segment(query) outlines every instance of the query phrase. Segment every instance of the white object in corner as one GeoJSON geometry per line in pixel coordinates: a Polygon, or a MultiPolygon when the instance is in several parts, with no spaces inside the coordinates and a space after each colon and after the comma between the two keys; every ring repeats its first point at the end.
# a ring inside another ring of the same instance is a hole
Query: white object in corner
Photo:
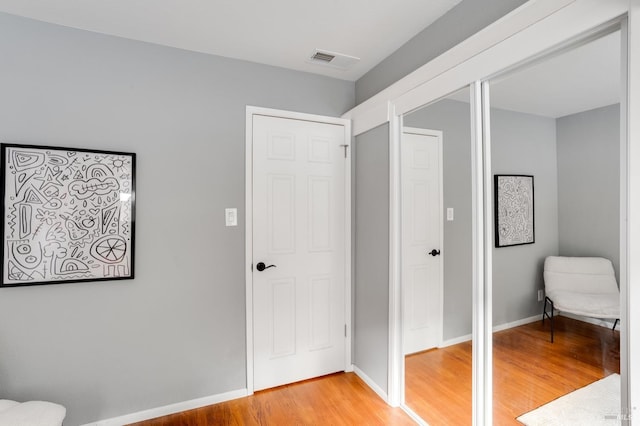
{"type": "Polygon", "coordinates": [[[66,408],[61,405],[49,402],[39,401],[31,401],[20,403],[13,401],[0,399],[0,425],[45,426],[61,426],[66,415],[66,408]]]}

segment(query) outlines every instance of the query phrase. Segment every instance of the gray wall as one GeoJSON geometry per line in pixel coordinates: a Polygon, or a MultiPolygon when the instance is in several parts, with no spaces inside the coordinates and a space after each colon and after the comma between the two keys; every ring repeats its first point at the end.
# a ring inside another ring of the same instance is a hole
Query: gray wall
{"type": "Polygon", "coordinates": [[[494,174],[521,174],[534,175],[535,243],[527,245],[497,248],[493,249],[493,324],[499,325],[541,314],[542,310],[542,303],[537,302],[537,290],[544,288],[542,272],[544,257],[558,254],[558,205],[556,135],[556,119],[496,109],[491,109],[492,170],[494,174]]]}
{"type": "Polygon", "coordinates": [[[389,125],[385,124],[355,137],[355,169],[353,173],[355,177],[355,238],[354,242],[355,258],[355,335],[354,364],[386,392],[388,391],[388,372],[389,275],[389,125]]]}
{"type": "MultiPolygon", "coordinates": [[[[532,316],[541,310],[536,299],[537,288],[542,288],[541,263],[545,256],[558,253],[557,184],[557,173],[555,135],[555,120],[536,116],[491,109],[493,171],[497,174],[530,174],[535,176],[535,201],[536,243],[531,245],[494,249],[494,307],[494,324],[498,325],[532,316]]],[[[443,130],[444,158],[444,208],[451,207],[455,208],[455,221],[444,221],[444,339],[448,340],[471,333],[472,321],[472,263],[470,117],[469,104],[450,100],[443,100],[406,116],[403,123],[407,126],[443,130]]]]}
{"type": "Polygon", "coordinates": [[[69,426],[197,398],[245,388],[245,327],[244,228],[224,228],[224,207],[239,207],[239,224],[244,222],[244,184],[245,108],[247,104],[337,116],[354,106],[354,83],[106,36],[0,14],[0,141],[7,142],[125,151],[138,153],[136,252],[136,278],[132,281],[84,283],[0,289],[0,395],[5,398],[54,400],[67,406],[69,426]]]}
{"type": "Polygon", "coordinates": [[[558,182],[560,247],[560,254],[568,256],[595,256],[606,257],[612,261],[618,278],[620,246],[619,248],[620,158],[619,140],[620,136],[620,108],[617,104],[557,119],[558,182]]]}
{"type": "Polygon", "coordinates": [[[364,101],[390,85],[471,36],[477,32],[526,2],[526,0],[464,0],[410,40],[375,67],[360,78],[356,83],[356,100],[358,104],[364,101]]]}

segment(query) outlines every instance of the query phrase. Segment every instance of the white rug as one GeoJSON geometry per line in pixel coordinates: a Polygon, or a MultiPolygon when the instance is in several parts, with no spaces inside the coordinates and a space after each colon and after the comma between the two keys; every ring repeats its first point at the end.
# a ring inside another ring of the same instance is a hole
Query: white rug
{"type": "Polygon", "coordinates": [[[621,425],[619,415],[621,410],[620,389],[620,377],[617,373],[609,376],[563,396],[517,418],[522,423],[527,426],[602,426],[621,425]]]}

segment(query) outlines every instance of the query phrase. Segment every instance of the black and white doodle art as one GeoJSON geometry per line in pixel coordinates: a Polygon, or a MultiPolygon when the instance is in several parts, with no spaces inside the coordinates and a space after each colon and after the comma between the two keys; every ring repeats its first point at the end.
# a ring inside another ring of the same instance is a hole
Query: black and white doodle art
{"type": "Polygon", "coordinates": [[[496,247],[529,244],[534,242],[534,197],[533,176],[511,175],[495,175],[496,221],[495,243],[496,247]]]}
{"type": "Polygon", "coordinates": [[[26,146],[2,144],[4,221],[3,226],[3,260],[2,286],[10,286],[133,278],[135,178],[135,154],[48,147],[26,146]]]}

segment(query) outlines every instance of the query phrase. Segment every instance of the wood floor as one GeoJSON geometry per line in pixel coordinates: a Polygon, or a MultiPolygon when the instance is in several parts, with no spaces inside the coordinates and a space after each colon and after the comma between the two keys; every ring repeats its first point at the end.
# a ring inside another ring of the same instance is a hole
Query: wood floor
{"type": "MultiPolygon", "coordinates": [[[[613,373],[619,373],[619,332],[557,316],[555,343],[549,343],[548,320],[545,328],[538,322],[494,334],[494,424],[499,426],[518,425],[516,417],[563,395],[613,373]]],[[[400,409],[389,407],[353,373],[340,373],[259,392],[252,396],[134,424],[138,426],[264,425],[414,425],[413,421],[400,409]]],[[[471,425],[471,342],[456,345],[409,356],[406,360],[407,380],[406,398],[409,406],[432,426],[445,425],[471,425]]]]}
{"type": "MultiPolygon", "coordinates": [[[[556,317],[555,344],[549,341],[549,322],[543,327],[540,321],[493,334],[494,358],[494,425],[521,425],[515,419],[522,414],[581,387],[614,373],[619,373],[619,332],[563,317],[556,317]]],[[[408,405],[432,426],[441,425],[471,425],[471,341],[406,357],[406,400],[408,405]]]]}
{"type": "Polygon", "coordinates": [[[360,379],[353,372],[336,374],[276,388],[256,393],[252,396],[134,424],[138,426],[198,426],[221,425],[276,425],[280,426],[301,425],[416,425],[400,408],[392,408],[383,401],[360,379]]]}

